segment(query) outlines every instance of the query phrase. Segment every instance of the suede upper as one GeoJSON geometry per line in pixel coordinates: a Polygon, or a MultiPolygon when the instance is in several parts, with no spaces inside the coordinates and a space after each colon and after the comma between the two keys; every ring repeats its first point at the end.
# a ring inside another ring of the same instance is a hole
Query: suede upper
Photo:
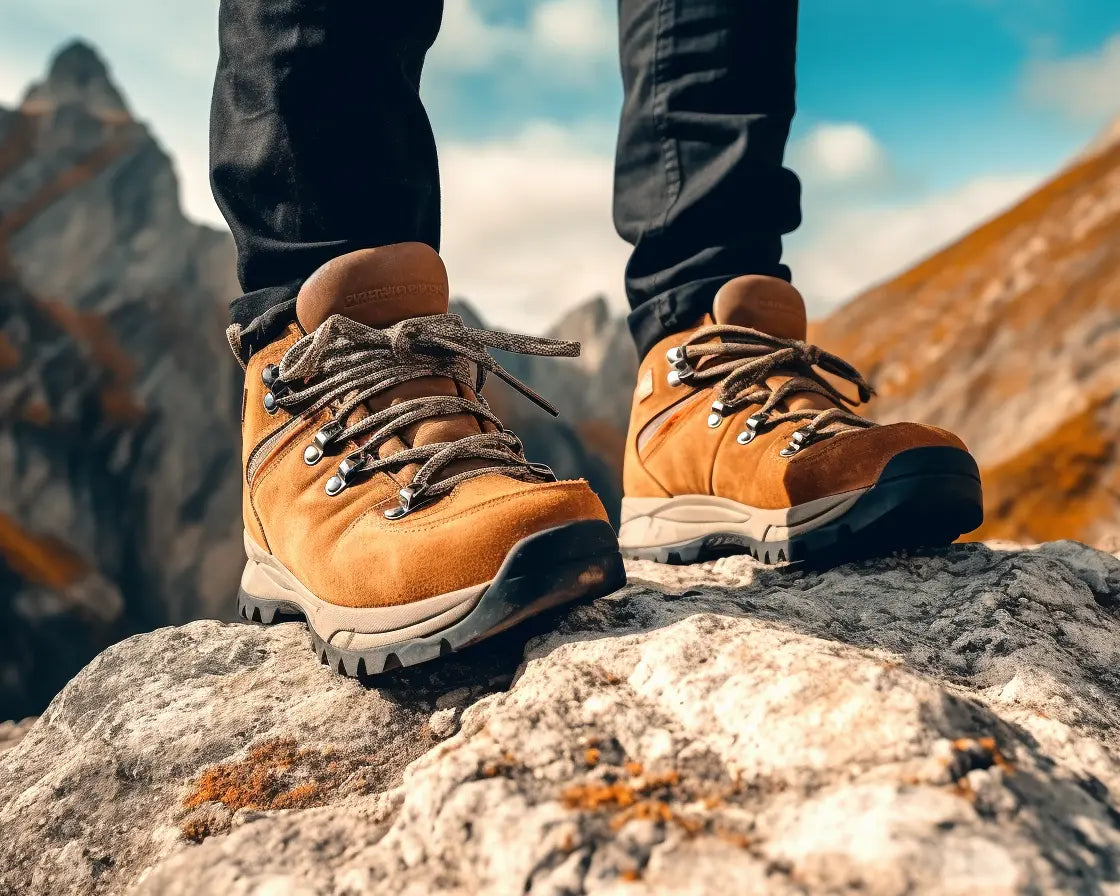
{"type": "MultiPolygon", "coordinates": [[[[847,430],[808,445],[789,458],[781,454],[801,424],[793,420],[766,427],[748,444],[740,444],[737,437],[744,432],[746,420],[761,406],[753,403],[726,416],[716,428],[707,423],[718,386],[697,387],[684,382],[673,386],[669,374],[674,369],[666,355],[698,328],[715,324],[742,326],[783,338],[804,340],[806,331],[805,305],[798,291],[783,280],[753,275],[728,282],[715,297],[713,312],[687,331],[667,337],[652,348],[640,365],[627,439],[624,467],[624,493],[627,498],[664,497],[695,494],[724,497],[752,507],[771,509],[786,508],[829,496],[872,486],[890,459],[906,449],[929,446],[965,447],[955,435],[935,427],[909,423],[847,430]]],[[[826,409],[836,404],[818,393],[797,392],[784,403],[788,410],[826,409]]],[[[778,375],[767,378],[766,384],[774,389],[785,379],[778,375]]]]}
{"type": "MultiPolygon", "coordinates": [[[[358,445],[341,446],[312,466],[305,462],[304,453],[316,432],[332,418],[329,407],[307,419],[281,410],[271,415],[264,409],[266,366],[275,365],[298,339],[336,313],[383,328],[404,319],[447,312],[446,275],[435,251],[419,244],[404,244],[338,258],[308,280],[297,303],[298,318],[280,338],[249,358],[246,371],[243,428],[245,478],[244,523],[251,538],[274,556],[319,599],[344,607],[370,607],[403,604],[490,581],[515,543],[533,533],[578,520],[608,519],[601,503],[584,481],[532,482],[493,472],[462,481],[448,494],[395,520],[386,519],[385,512],[398,504],[400,489],[410,481],[415,464],[392,473],[378,471],[331,497],[323,487],[343,456],[358,445]]],[[[422,420],[379,449],[383,457],[416,444],[451,441],[493,425],[465,413],[422,420]]],[[[452,379],[435,376],[412,380],[379,399],[383,405],[426,394],[456,395],[468,390],[452,379]]]]}

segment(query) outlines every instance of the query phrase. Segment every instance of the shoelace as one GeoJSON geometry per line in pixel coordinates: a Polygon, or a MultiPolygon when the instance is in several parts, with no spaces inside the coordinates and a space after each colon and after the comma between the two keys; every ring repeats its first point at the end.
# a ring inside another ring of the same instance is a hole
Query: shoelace
{"type": "Polygon", "coordinates": [[[701,386],[720,383],[708,422],[713,428],[719,426],[724,418],[747,406],[761,405],[747,420],[745,431],[738,436],[739,444],[748,444],[765,428],[791,421],[803,422],[781,453],[790,456],[812,442],[851,428],[869,428],[877,425],[848,409],[868,401],[876,392],[855,368],[837,356],[800,340],[777,337],[749,328],[730,325],[713,325],[698,329],[681,345],[668,351],[668,359],[674,366],[669,382],[701,386]],[[819,393],[837,404],[828,409],[776,410],[780,404],[797,393],[819,393]],[[853,399],[840,392],[817,369],[856,385],[859,398],[853,399]],[[774,375],[788,376],[777,388],[772,388],[764,381],[774,375]],[[712,359],[716,362],[695,366],[705,359],[712,359]]]}
{"type": "Polygon", "coordinates": [[[332,421],[320,430],[304,459],[314,464],[330,448],[366,436],[357,449],[348,454],[326,484],[327,494],[336,495],[359,477],[419,464],[420,468],[400,494],[400,506],[384,513],[391,520],[446,494],[467,479],[498,472],[528,481],[556,481],[548,466],[527,462],[520,439],[502,425],[480,393],[490,372],[495,374],[552,415],[559,414],[551,404],[501,366],[487,351],[494,348],[518,354],[573,358],[581,351],[578,343],[483,330],[467,326],[457,314],[442,314],[405,320],[388,329],[374,329],[344,317],[334,315],[313,332],[299,340],[284,355],[269,384],[273,405],[307,417],[332,406],[332,421]],[[474,434],[457,440],[409,447],[382,459],[377,454],[381,445],[410,426],[428,419],[465,413],[491,422],[498,431],[474,434]],[[448,377],[472,389],[478,398],[473,400],[455,396],[428,396],[406,400],[346,424],[351,414],[369,399],[410,380],[433,376],[448,377]],[[445,475],[449,465],[459,461],[483,461],[487,464],[445,475]]]}

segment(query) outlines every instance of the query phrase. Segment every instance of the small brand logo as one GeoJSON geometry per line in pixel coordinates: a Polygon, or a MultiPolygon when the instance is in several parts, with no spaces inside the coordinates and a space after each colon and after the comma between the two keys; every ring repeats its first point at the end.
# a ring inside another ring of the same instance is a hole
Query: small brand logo
{"type": "Polygon", "coordinates": [[[345,296],[343,301],[344,308],[348,309],[372,303],[377,303],[401,297],[423,295],[442,295],[444,291],[441,284],[426,282],[398,284],[368,289],[345,296]]]}

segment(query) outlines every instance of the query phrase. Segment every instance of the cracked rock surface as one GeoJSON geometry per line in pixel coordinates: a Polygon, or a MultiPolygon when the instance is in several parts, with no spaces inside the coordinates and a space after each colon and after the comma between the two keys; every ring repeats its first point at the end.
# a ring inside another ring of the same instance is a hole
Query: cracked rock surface
{"type": "Polygon", "coordinates": [[[314,660],[304,627],[291,623],[268,628],[203,621],[132,638],[104,652],[65,689],[18,745],[0,756],[0,893],[321,894],[839,893],[1116,892],[1120,878],[1120,559],[1067,541],[1032,549],[967,545],[933,555],[870,561],[822,573],[767,569],[741,557],[681,569],[633,562],[627,589],[504,636],[453,659],[366,684],[336,677],[314,660]]]}

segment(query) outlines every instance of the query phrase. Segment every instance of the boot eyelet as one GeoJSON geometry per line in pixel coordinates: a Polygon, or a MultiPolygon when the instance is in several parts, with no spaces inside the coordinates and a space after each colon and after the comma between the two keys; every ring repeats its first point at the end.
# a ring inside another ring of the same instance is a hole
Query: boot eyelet
{"type": "Polygon", "coordinates": [[[262,370],[262,380],[264,385],[271,386],[275,381],[279,374],[279,366],[270,364],[265,366],[262,370]]]}
{"type": "Polygon", "coordinates": [[[280,406],[278,400],[288,394],[291,390],[290,386],[274,378],[263,398],[263,406],[268,414],[273,415],[279,410],[280,406]]]}
{"type": "Polygon", "coordinates": [[[338,468],[336,474],[329,478],[325,486],[326,493],[332,497],[338,494],[346,488],[355,475],[363,469],[369,457],[363,453],[358,452],[345,458],[338,468]]]}
{"type": "Polygon", "coordinates": [[[727,407],[722,401],[714,401],[711,407],[711,412],[707,419],[707,425],[714,429],[719,427],[723,422],[727,407]]]}
{"type": "Polygon", "coordinates": [[[752,442],[759,433],[760,427],[765,423],[769,416],[768,414],[756,414],[749,417],[745,423],[746,429],[737,438],[737,443],[741,445],[746,445],[752,442]]]}
{"type": "Polygon", "coordinates": [[[316,433],[313,439],[313,443],[306,448],[304,454],[304,461],[309,467],[317,464],[325,455],[330,443],[344,430],[340,421],[331,421],[316,433]]]}
{"type": "Polygon", "coordinates": [[[675,388],[688,383],[692,377],[694,371],[690,368],[683,371],[675,369],[668,372],[667,379],[668,385],[675,388]]]}
{"type": "Polygon", "coordinates": [[[788,445],[779,452],[782,457],[791,457],[797,454],[807,443],[809,435],[805,430],[800,429],[794,432],[788,445]]]}
{"type": "Polygon", "coordinates": [[[385,518],[389,520],[398,520],[422,504],[427,491],[426,486],[410,487],[402,488],[399,493],[400,503],[395,507],[389,509],[384,512],[385,518]]]}

